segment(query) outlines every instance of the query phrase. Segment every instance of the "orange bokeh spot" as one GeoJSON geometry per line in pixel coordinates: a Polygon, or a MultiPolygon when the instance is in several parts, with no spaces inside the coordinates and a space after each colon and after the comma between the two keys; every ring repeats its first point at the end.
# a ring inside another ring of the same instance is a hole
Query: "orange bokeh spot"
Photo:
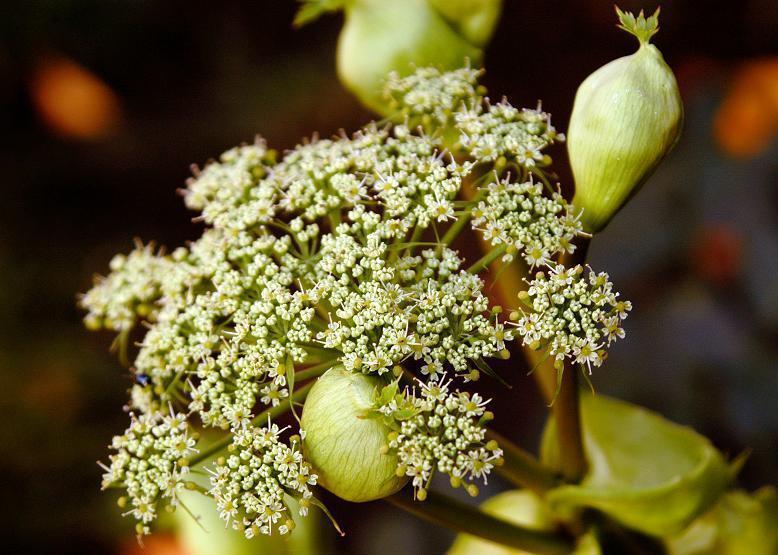
{"type": "Polygon", "coordinates": [[[189,555],[174,535],[168,534],[154,534],[142,538],[142,544],[135,539],[128,539],[119,550],[119,555],[189,555]]]}
{"type": "Polygon", "coordinates": [[[32,101],[41,119],[49,129],[61,136],[83,139],[98,139],[106,136],[116,129],[121,117],[120,103],[115,93],[99,78],[73,61],[62,57],[48,59],[39,64],[30,81],[30,93],[32,101]]]}
{"type": "Polygon", "coordinates": [[[727,287],[737,280],[741,271],[743,244],[743,237],[737,230],[725,224],[706,224],[697,230],[690,245],[689,259],[693,271],[702,279],[718,287],[727,287]]]}
{"type": "Polygon", "coordinates": [[[734,157],[745,158],[754,156],[765,150],[778,130],[778,57],[746,63],[736,75],[730,91],[715,114],[714,125],[714,135],[717,142],[723,150],[734,157]]]}

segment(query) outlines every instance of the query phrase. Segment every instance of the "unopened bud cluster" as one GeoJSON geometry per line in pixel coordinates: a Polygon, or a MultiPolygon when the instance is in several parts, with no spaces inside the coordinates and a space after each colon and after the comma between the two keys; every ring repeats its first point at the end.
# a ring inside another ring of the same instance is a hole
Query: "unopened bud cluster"
{"type": "Polygon", "coordinates": [[[431,129],[445,127],[454,123],[455,114],[463,107],[479,100],[479,91],[478,78],[484,71],[468,68],[462,68],[448,72],[442,72],[432,67],[419,69],[410,76],[402,77],[396,72],[391,73],[384,87],[384,96],[390,109],[410,121],[431,129]]]}
{"type": "Polygon", "coordinates": [[[119,254],[113,257],[110,263],[111,274],[106,278],[97,278],[99,284],[82,297],[82,305],[88,308],[89,312],[85,318],[85,323],[89,329],[108,329],[119,332],[125,332],[134,327],[139,318],[154,320],[159,309],[157,301],[161,295],[162,276],[171,270],[172,264],[168,258],[157,256],[152,245],[144,246],[140,245],[127,256],[119,254]]]}

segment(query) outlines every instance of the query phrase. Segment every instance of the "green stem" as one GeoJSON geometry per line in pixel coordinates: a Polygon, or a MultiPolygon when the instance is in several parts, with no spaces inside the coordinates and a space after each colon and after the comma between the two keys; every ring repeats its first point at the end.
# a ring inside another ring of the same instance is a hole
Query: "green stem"
{"type": "Polygon", "coordinates": [[[586,472],[587,465],[583,449],[580,418],[579,393],[576,368],[567,365],[560,377],[561,382],[557,396],[552,406],[552,410],[556,424],[560,458],[560,469],[565,479],[569,482],[578,482],[586,472]]]}
{"type": "MultiPolygon", "coordinates": [[[[587,470],[587,465],[583,445],[580,415],[578,377],[577,368],[572,364],[565,362],[565,368],[559,377],[558,394],[552,407],[556,425],[560,457],[560,469],[567,482],[579,482],[587,470]]],[[[571,254],[562,258],[561,262],[567,266],[572,266],[585,263],[589,245],[591,239],[584,237],[579,237],[576,241],[577,249],[571,254]]]]}
{"type": "Polygon", "coordinates": [[[504,254],[508,247],[505,243],[497,247],[492,249],[480,259],[467,269],[468,272],[474,274],[479,272],[485,268],[495,260],[504,254]]]}
{"type": "MultiPolygon", "coordinates": [[[[189,464],[190,468],[210,458],[224,449],[231,443],[232,439],[231,433],[220,440],[215,442],[200,452],[189,460],[189,464]]],[[[264,411],[252,419],[251,423],[260,426],[267,423],[268,417],[272,420],[290,410],[291,403],[283,402],[278,405],[264,411]]],[[[304,401],[315,382],[312,382],[297,389],[290,398],[293,403],[298,403],[304,401]]]]}
{"type": "Polygon", "coordinates": [[[338,359],[331,359],[302,370],[295,372],[295,382],[301,382],[313,378],[318,377],[328,370],[330,368],[338,363],[338,359]]]}
{"type": "Polygon", "coordinates": [[[472,217],[472,212],[468,207],[475,205],[486,196],[486,190],[481,189],[470,199],[465,207],[464,212],[450,227],[444,235],[441,242],[446,245],[450,245],[467,225],[470,221],[472,217]]]}
{"type": "Polygon", "coordinates": [[[416,516],[438,525],[475,536],[510,547],[535,553],[561,555],[570,553],[573,549],[573,543],[571,539],[556,533],[529,529],[487,514],[458,500],[430,491],[425,501],[420,502],[400,493],[385,498],[388,502],[416,516]]]}
{"type": "Polygon", "coordinates": [[[496,440],[503,452],[504,465],[494,468],[498,473],[515,485],[532,490],[540,495],[560,484],[560,477],[555,471],[543,465],[533,456],[514,443],[498,433],[489,429],[486,437],[491,440],[496,440]]]}

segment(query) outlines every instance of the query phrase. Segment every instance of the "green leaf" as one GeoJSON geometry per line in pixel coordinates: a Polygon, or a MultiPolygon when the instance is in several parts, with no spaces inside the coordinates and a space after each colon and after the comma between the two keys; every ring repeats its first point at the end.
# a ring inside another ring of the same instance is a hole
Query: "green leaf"
{"type": "Polygon", "coordinates": [[[395,420],[400,420],[398,421],[406,420],[416,415],[418,411],[411,407],[408,408],[400,409],[394,412],[393,416],[395,420]]]}
{"type": "Polygon", "coordinates": [[[659,28],[658,18],[660,11],[659,6],[652,16],[646,18],[642,9],[637,17],[630,12],[621,11],[616,5],[615,9],[620,22],[619,28],[628,32],[638,38],[641,44],[649,42],[652,36],[658,32],[659,28]]]}
{"type": "Polygon", "coordinates": [[[326,13],[337,11],[343,8],[346,0],[299,0],[302,4],[294,18],[293,25],[298,28],[314,21],[326,13]]]}
{"type": "Polygon", "coordinates": [[[750,495],[743,491],[733,491],[724,495],[716,506],[704,516],[698,519],[681,534],[675,535],[667,540],[668,552],[672,555],[771,555],[778,552],[778,498],[775,488],[765,487],[750,495]]]}
{"type": "Polygon", "coordinates": [[[394,381],[389,384],[383,387],[381,391],[380,398],[380,404],[384,405],[390,403],[394,399],[397,394],[398,388],[398,381],[394,381]]]}
{"type": "MultiPolygon", "coordinates": [[[[652,535],[667,535],[678,532],[714,504],[739,468],[738,464],[728,465],[721,454],[706,439],[689,428],[675,424],[646,409],[600,395],[581,394],[581,406],[584,447],[590,468],[580,484],[562,486],[550,491],[547,498],[553,509],[565,515],[585,507],[599,509],[627,527],[652,535]]],[[[550,419],[543,436],[541,456],[545,463],[556,467],[559,458],[554,422],[550,419]]]]}

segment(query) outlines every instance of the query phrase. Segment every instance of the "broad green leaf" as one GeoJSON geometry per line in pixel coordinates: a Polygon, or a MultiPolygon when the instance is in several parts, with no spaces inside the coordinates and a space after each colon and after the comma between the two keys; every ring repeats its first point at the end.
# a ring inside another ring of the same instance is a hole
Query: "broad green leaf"
{"type": "MultiPolygon", "coordinates": [[[[627,527],[652,535],[668,535],[681,531],[693,520],[712,506],[730,482],[737,470],[737,463],[730,466],[708,440],[687,427],[677,425],[646,409],[600,395],[594,396],[584,393],[581,398],[581,408],[584,446],[589,464],[588,472],[579,485],[564,485],[548,493],[548,500],[554,510],[564,514],[570,514],[581,508],[588,507],[599,509],[627,527]]],[[[559,456],[553,418],[546,427],[541,448],[542,461],[557,467],[559,456]]]]}

